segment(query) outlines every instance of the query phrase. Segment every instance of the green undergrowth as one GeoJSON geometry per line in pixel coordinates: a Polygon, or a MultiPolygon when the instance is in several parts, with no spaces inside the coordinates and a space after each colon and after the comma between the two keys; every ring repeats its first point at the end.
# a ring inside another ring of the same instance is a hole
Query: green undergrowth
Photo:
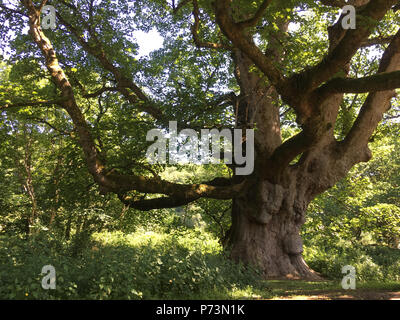
{"type": "Polygon", "coordinates": [[[393,282],[400,281],[400,250],[384,246],[374,245],[366,245],[356,244],[346,241],[339,241],[335,243],[323,244],[319,243],[316,239],[305,247],[304,258],[312,269],[318,272],[324,277],[330,279],[340,279],[345,275],[341,272],[343,266],[350,265],[356,269],[356,280],[363,282],[376,281],[383,284],[387,282],[393,282]]]}
{"type": "Polygon", "coordinates": [[[203,230],[181,228],[172,232],[140,230],[127,234],[120,232],[103,232],[90,235],[81,234],[68,241],[57,240],[48,233],[40,233],[27,240],[16,237],[0,236],[0,299],[268,299],[293,294],[340,290],[341,266],[348,264],[353,265],[357,271],[357,288],[365,288],[375,290],[400,290],[399,273],[399,253],[393,249],[374,246],[352,247],[345,243],[339,243],[329,248],[308,245],[305,250],[305,258],[309,265],[325,277],[326,281],[313,282],[301,281],[266,281],[261,279],[259,272],[255,269],[234,263],[228,259],[217,239],[203,230]],[[43,276],[40,271],[44,265],[53,265],[56,271],[56,290],[44,290],[41,285],[43,276]]]}
{"type": "Polygon", "coordinates": [[[260,287],[261,282],[257,271],[232,262],[226,258],[219,243],[208,234],[195,230],[180,230],[168,233],[138,231],[132,234],[124,234],[120,232],[105,232],[95,234],[79,246],[81,250],[77,250],[77,242],[82,242],[84,237],[68,243],[62,243],[42,234],[28,241],[17,238],[1,238],[0,247],[0,262],[2,266],[0,277],[0,299],[7,299],[215,299],[224,299],[244,297],[251,298],[255,287],[260,287]],[[53,265],[56,270],[56,290],[44,290],[41,286],[41,270],[44,265],[53,265]]]}

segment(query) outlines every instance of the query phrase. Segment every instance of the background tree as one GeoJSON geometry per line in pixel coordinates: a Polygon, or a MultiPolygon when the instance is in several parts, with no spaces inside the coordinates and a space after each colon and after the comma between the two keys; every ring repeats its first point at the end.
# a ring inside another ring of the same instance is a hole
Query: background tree
{"type": "Polygon", "coordinates": [[[400,35],[398,28],[397,0],[352,1],[357,8],[357,29],[342,29],[343,15],[334,19],[343,1],[253,1],[250,6],[248,1],[155,1],[1,1],[3,50],[7,50],[7,39],[13,38],[10,62],[13,67],[31,65],[32,69],[19,71],[21,88],[5,88],[1,110],[8,112],[28,106],[47,111],[56,108],[63,122],[75,143],[81,147],[88,171],[103,194],[115,194],[126,205],[141,210],[178,207],[203,198],[226,200],[232,199],[232,224],[225,240],[233,259],[258,265],[267,277],[314,278],[318,277],[303,261],[300,230],[305,220],[306,209],[314,198],[340,181],[355,164],[370,160],[369,140],[395,97],[395,89],[400,87],[400,35]],[[255,128],[255,168],[253,174],[245,177],[226,174],[206,182],[179,183],[160,178],[161,166],[149,167],[144,156],[146,148],[145,132],[153,127],[166,128],[169,120],[177,120],[181,128],[201,129],[210,127],[255,128]],[[135,30],[147,31],[154,26],[164,38],[164,46],[148,58],[136,59],[137,45],[132,35],[135,30]],[[55,6],[57,13],[57,29],[41,29],[41,10],[47,4],[55,6]],[[349,104],[349,94],[358,94],[354,104],[349,104]],[[27,87],[28,83],[35,85],[37,90],[27,87]],[[28,35],[23,31],[25,26],[29,27],[28,35]],[[341,132],[337,134],[337,125],[341,126],[341,132]],[[376,50],[367,51],[372,44],[376,50]]]}

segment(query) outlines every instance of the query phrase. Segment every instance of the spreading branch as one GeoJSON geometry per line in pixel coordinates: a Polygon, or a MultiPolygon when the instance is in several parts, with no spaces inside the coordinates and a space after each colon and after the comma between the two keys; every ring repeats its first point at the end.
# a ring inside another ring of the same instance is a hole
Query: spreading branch
{"type": "Polygon", "coordinates": [[[198,199],[198,197],[188,198],[164,197],[152,199],[136,200],[130,197],[123,196],[119,195],[120,201],[131,208],[138,209],[136,210],[146,211],[154,209],[171,208],[179,207],[185,205],[194,201],[198,199]]]}
{"type": "Polygon", "coordinates": [[[244,187],[249,185],[250,181],[244,180],[234,185],[230,179],[218,178],[202,184],[194,185],[179,185],[168,183],[164,181],[158,181],[163,184],[171,185],[170,193],[163,192],[169,196],[150,199],[145,199],[122,194],[118,194],[119,199],[126,205],[132,208],[144,211],[155,209],[179,207],[197,200],[200,198],[205,197],[223,200],[228,200],[237,195],[244,189],[244,187]]]}
{"type": "Polygon", "coordinates": [[[239,25],[240,24],[235,23],[230,13],[230,0],[220,0],[214,2],[214,6],[217,22],[223,32],[232,43],[237,48],[244,52],[268,78],[281,94],[285,80],[282,74],[255,44],[251,37],[244,35],[244,28],[239,25]]]}
{"type": "Polygon", "coordinates": [[[247,28],[256,26],[259,22],[263,16],[266,10],[272,1],[273,0],[264,0],[252,18],[237,23],[239,27],[243,28],[247,28]]]}
{"type": "MultiPolygon", "coordinates": [[[[55,51],[50,41],[44,34],[39,23],[39,13],[33,4],[31,0],[25,0],[23,3],[29,12],[29,19],[30,35],[44,56],[46,66],[51,76],[53,81],[61,92],[63,99],[62,106],[69,114],[74,124],[79,138],[79,142],[83,150],[89,171],[98,185],[102,193],[107,193],[111,192],[118,195],[127,193],[133,190],[142,193],[163,194],[170,198],[178,198],[193,201],[199,198],[204,197],[218,199],[229,199],[241,192],[247,181],[245,180],[235,184],[231,183],[216,184],[214,180],[207,184],[182,184],[170,182],[163,180],[158,177],[150,177],[131,175],[126,175],[107,170],[103,161],[97,149],[89,127],[76,101],[72,87],[65,73],[58,63],[55,51]]],[[[163,200],[164,205],[169,206],[170,202],[163,200]]]]}
{"type": "Polygon", "coordinates": [[[195,43],[198,48],[221,49],[230,50],[234,49],[231,46],[220,43],[211,42],[205,41],[200,40],[199,34],[200,20],[200,11],[199,7],[198,2],[197,0],[193,0],[193,9],[194,23],[191,29],[192,36],[195,43]]]}
{"type": "Polygon", "coordinates": [[[159,120],[163,119],[163,113],[158,107],[154,105],[143,91],[131,80],[124,76],[122,70],[114,65],[110,59],[108,58],[103,46],[92,30],[88,30],[91,37],[92,42],[90,43],[84,40],[80,31],[67,21],[57,12],[57,16],[59,20],[75,37],[83,49],[88,53],[93,56],[99,61],[103,68],[109,71],[114,75],[117,85],[118,90],[131,104],[135,105],[138,109],[147,113],[154,117],[155,119],[159,120]]]}
{"type": "Polygon", "coordinates": [[[395,88],[400,88],[400,71],[392,71],[394,72],[383,73],[365,77],[353,79],[351,78],[335,78],[331,80],[321,87],[318,91],[319,95],[327,96],[331,94],[340,93],[362,93],[383,91],[397,89],[395,88]]]}
{"type": "Polygon", "coordinates": [[[357,29],[353,29],[347,30],[345,35],[337,45],[319,64],[300,73],[292,76],[291,81],[297,90],[296,94],[298,95],[300,100],[306,95],[317,88],[323,83],[329,80],[347,64],[362,45],[368,38],[372,31],[372,25],[379,22],[398,0],[376,0],[371,2],[364,8],[357,12],[357,29]]]}
{"type": "MultiPolygon", "coordinates": [[[[384,114],[391,106],[390,101],[395,95],[395,90],[386,90],[388,91],[373,92],[368,95],[353,126],[343,142],[343,152],[351,153],[351,150],[360,147],[366,146],[370,137],[382,119],[384,114]]],[[[396,35],[389,46],[385,51],[381,60],[378,72],[384,75],[396,74],[399,75],[400,69],[400,30],[396,35]]]]}

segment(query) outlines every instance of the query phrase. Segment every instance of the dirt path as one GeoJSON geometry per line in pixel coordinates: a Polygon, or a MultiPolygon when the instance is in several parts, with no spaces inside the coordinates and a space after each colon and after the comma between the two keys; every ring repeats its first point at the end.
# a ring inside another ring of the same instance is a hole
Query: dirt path
{"type": "Polygon", "coordinates": [[[369,290],[357,290],[352,292],[350,291],[329,291],[313,292],[309,294],[306,293],[297,295],[282,296],[271,300],[400,300],[400,292],[383,291],[369,290]]]}

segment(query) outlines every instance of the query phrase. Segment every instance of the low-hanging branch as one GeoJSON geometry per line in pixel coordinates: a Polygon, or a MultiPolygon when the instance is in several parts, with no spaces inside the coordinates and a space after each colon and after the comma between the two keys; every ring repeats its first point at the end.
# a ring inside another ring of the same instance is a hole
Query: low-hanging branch
{"type": "Polygon", "coordinates": [[[126,175],[111,172],[102,176],[101,191],[104,193],[112,192],[118,194],[125,193],[134,190],[142,193],[163,194],[168,196],[189,198],[192,197],[201,197],[217,199],[229,199],[241,192],[242,189],[249,180],[235,181],[228,179],[229,183],[217,184],[213,181],[197,184],[183,184],[171,182],[163,180],[158,177],[148,177],[132,175],[126,175]]]}
{"type": "Polygon", "coordinates": [[[318,90],[319,94],[325,95],[337,93],[362,93],[383,91],[397,89],[395,88],[400,88],[400,71],[393,71],[395,72],[382,73],[360,78],[335,78],[329,81],[318,90]]]}
{"type": "Polygon", "coordinates": [[[131,208],[143,211],[148,211],[153,209],[174,208],[182,206],[190,203],[200,198],[199,196],[195,196],[187,198],[181,197],[163,197],[152,199],[144,199],[136,200],[133,198],[128,197],[119,195],[120,201],[131,208]]]}
{"type": "Polygon", "coordinates": [[[163,180],[158,177],[151,178],[143,176],[119,174],[111,170],[107,170],[103,161],[99,154],[87,123],[76,101],[72,87],[65,73],[58,62],[55,51],[50,41],[44,34],[40,27],[38,18],[40,14],[31,1],[25,0],[24,4],[29,14],[29,18],[30,34],[44,56],[46,66],[54,82],[61,92],[63,99],[62,106],[69,114],[73,122],[79,137],[79,142],[83,150],[89,171],[98,185],[102,193],[114,193],[118,195],[132,191],[136,191],[141,193],[164,194],[171,200],[161,200],[158,205],[159,207],[163,203],[167,206],[171,205],[172,198],[177,199],[184,199],[193,201],[202,197],[218,199],[230,199],[241,192],[249,180],[235,182],[224,179],[223,183],[214,180],[204,184],[182,184],[170,182],[163,180]]]}
{"type": "Polygon", "coordinates": [[[182,206],[190,203],[198,199],[200,197],[196,197],[185,199],[186,198],[164,197],[154,199],[138,200],[134,200],[127,198],[120,197],[121,202],[130,207],[138,210],[145,211],[156,209],[174,208],[182,206]]]}
{"type": "Polygon", "coordinates": [[[184,185],[171,183],[157,179],[153,180],[160,184],[164,185],[165,191],[162,193],[168,195],[165,197],[161,197],[149,199],[134,197],[121,193],[117,193],[120,200],[126,205],[144,211],[153,209],[170,208],[178,207],[195,201],[203,197],[224,200],[228,200],[237,195],[247,186],[252,182],[248,179],[240,179],[237,181],[225,178],[217,178],[200,184],[184,185]]]}

